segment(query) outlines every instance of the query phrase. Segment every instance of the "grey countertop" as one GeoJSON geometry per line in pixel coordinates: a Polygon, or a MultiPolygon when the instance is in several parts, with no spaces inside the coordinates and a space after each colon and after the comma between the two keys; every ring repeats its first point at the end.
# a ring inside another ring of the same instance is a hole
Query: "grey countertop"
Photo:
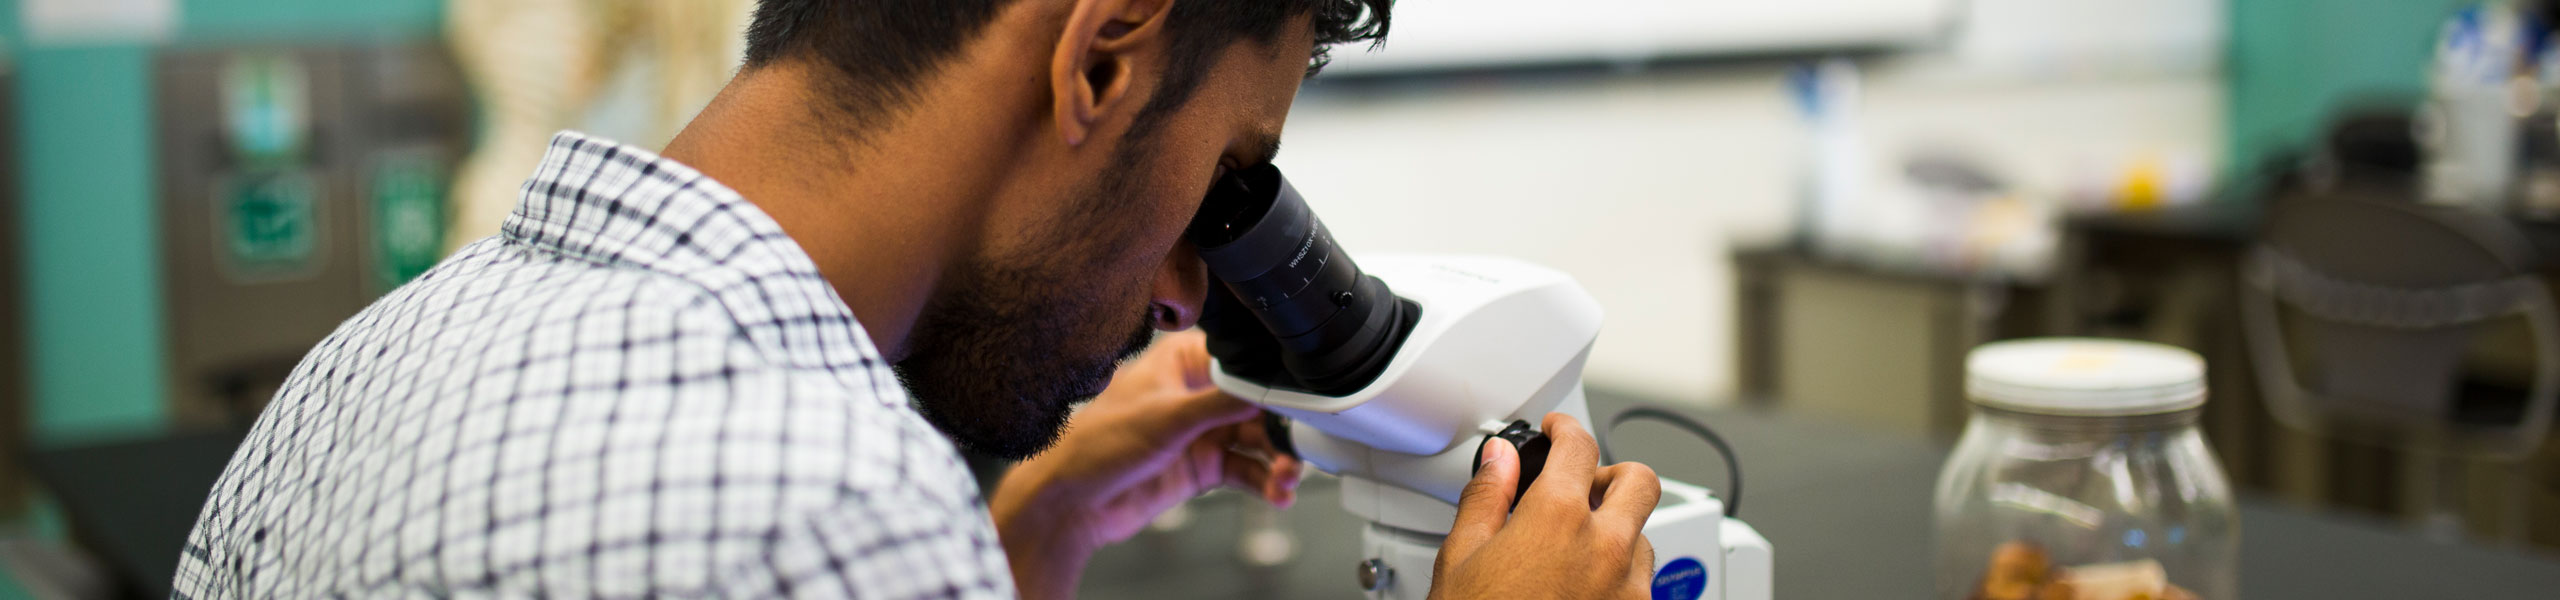
{"type": "MultiPolygon", "coordinates": [[[[1735,446],[1748,477],[1740,514],[1775,545],[1778,597],[1820,599],[1923,598],[1930,590],[1929,501],[1944,448],[1928,441],[1787,416],[1738,411],[1698,412],[1735,446]]],[[[2447,599],[2560,598],[2560,556],[2427,542],[2387,523],[2256,501],[2243,502],[2243,592],[2250,599],[2442,598],[2447,599]]],[[[1150,533],[1099,554],[1088,569],[1082,590],[1086,598],[1354,598],[1359,523],[1341,510],[1333,479],[1310,478],[1296,507],[1273,516],[1298,540],[1295,558],[1276,567],[1251,567],[1238,558],[1238,538],[1251,501],[1231,493],[1192,502],[1192,525],[1169,533],[1150,533]]],[[[205,434],[35,453],[34,465],[64,502],[72,524],[138,596],[165,596],[177,546],[237,435],[205,434]]],[[[1721,464],[1707,446],[1665,426],[1630,423],[1614,440],[1624,459],[1647,461],[1665,476],[1715,488],[1725,487],[1721,464]]],[[[1594,414],[1612,414],[1626,402],[1594,394],[1594,414]]]]}
{"type": "MultiPolygon", "coordinates": [[[[1696,412],[1734,445],[1747,476],[1739,515],[1770,539],[1775,548],[1777,597],[1821,599],[1926,598],[1932,586],[1929,506],[1937,471],[1946,449],[1924,440],[1792,417],[1744,411],[1696,412]]],[[[2243,594],[2250,599],[2437,598],[2560,598],[2560,556],[2429,542],[2387,523],[2243,498],[2243,594]]],[[[1194,501],[1190,526],[1169,532],[1152,532],[1101,553],[1089,566],[1081,591],[1086,598],[1354,598],[1360,523],[1339,508],[1338,490],[1330,478],[1310,478],[1296,507],[1276,515],[1298,542],[1295,558],[1276,567],[1253,567],[1239,558],[1238,539],[1253,500],[1227,493],[1194,501]]],[[[1721,464],[1708,447],[1666,427],[1632,422],[1616,436],[1622,459],[1645,461],[1665,476],[1714,488],[1725,487],[1721,464]]],[[[1613,414],[1625,401],[1594,395],[1594,414],[1613,414]]]]}

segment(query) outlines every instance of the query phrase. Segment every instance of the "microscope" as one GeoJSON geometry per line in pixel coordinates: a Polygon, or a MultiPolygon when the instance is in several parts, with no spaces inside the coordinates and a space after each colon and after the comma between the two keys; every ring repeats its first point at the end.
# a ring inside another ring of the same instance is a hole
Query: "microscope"
{"type": "MultiPolygon", "coordinates": [[[[1523,491],[1545,464],[1547,441],[1535,427],[1549,411],[1568,413],[1603,436],[1608,426],[1591,419],[1580,377],[1603,313],[1595,300],[1562,272],[1506,258],[1458,256],[1367,256],[1357,265],[1274,166],[1232,171],[1219,180],[1186,232],[1215,278],[1199,324],[1208,336],[1212,380],[1221,390],[1266,408],[1265,425],[1278,448],[1340,478],[1344,508],[1367,521],[1356,579],[1369,598],[1423,600],[1429,592],[1436,553],[1454,521],[1461,489],[1471,479],[1481,444],[1500,436],[1520,448],[1523,491]]],[[[1705,487],[1664,479],[1661,500],[1643,530],[1656,552],[1651,596],[1658,600],[1766,600],[1772,596],[1772,550],[1768,542],[1705,487]]],[[[1687,426],[1723,448],[1710,432],[1691,422],[1687,426]]]]}

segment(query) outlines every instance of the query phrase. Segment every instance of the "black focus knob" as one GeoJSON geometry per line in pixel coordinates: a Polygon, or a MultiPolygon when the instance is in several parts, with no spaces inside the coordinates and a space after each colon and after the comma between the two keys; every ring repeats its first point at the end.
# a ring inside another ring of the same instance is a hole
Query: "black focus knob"
{"type": "MultiPolygon", "coordinates": [[[[1518,452],[1521,470],[1517,488],[1512,503],[1514,508],[1542,471],[1551,447],[1551,439],[1536,430],[1526,420],[1515,420],[1500,431],[1487,437],[1477,447],[1477,456],[1482,456],[1483,444],[1499,438],[1510,442],[1518,452]]],[[[1471,477],[1483,468],[1480,460],[1471,471],[1471,477]]]]}
{"type": "Polygon", "coordinates": [[[1293,442],[1290,430],[1290,423],[1288,419],[1276,413],[1264,412],[1262,416],[1261,423],[1267,438],[1275,450],[1292,458],[1299,458],[1293,442]]]}

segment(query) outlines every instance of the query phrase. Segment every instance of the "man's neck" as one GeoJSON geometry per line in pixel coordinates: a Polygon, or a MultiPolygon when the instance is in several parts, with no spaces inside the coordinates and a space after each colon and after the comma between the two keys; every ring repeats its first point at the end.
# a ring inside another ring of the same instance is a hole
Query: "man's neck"
{"type": "Polygon", "coordinates": [[[907,337],[948,267],[968,258],[978,240],[985,202],[995,184],[984,175],[1000,168],[1007,131],[986,119],[954,118],[953,110],[913,110],[866,133],[860,141],[830,139],[816,111],[825,109],[811,98],[808,67],[777,63],[739,75],[668,146],[661,155],[694,168],[734,190],[770,216],[803,249],[844,300],[880,351],[893,362],[905,355],[907,337]]]}

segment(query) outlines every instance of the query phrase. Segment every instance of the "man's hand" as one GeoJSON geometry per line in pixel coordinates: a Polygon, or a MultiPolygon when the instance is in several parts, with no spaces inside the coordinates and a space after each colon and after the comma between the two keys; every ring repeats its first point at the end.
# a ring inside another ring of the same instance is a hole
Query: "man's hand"
{"type": "Polygon", "coordinates": [[[1654,550],[1641,531],[1660,497],[1659,479],[1648,466],[1630,462],[1599,468],[1596,440],[1572,417],[1555,412],[1545,417],[1542,429],[1553,443],[1544,470],[1513,509],[1520,468],[1518,451],[1499,437],[1485,444],[1478,473],[1463,490],[1456,520],[1435,561],[1431,597],[1440,600],[1491,598],[1648,598],[1654,550]]]}
{"type": "Polygon", "coordinates": [[[1130,538],[1162,511],[1210,490],[1225,486],[1251,492],[1280,507],[1293,502],[1302,467],[1296,459],[1276,452],[1259,423],[1260,409],[1220,392],[1209,383],[1205,337],[1196,331],[1164,335],[1145,353],[1121,368],[1103,393],[1075,414],[1057,446],[1017,465],[997,487],[989,507],[1024,598],[1070,598],[1086,561],[1099,547],[1130,538]]]}

